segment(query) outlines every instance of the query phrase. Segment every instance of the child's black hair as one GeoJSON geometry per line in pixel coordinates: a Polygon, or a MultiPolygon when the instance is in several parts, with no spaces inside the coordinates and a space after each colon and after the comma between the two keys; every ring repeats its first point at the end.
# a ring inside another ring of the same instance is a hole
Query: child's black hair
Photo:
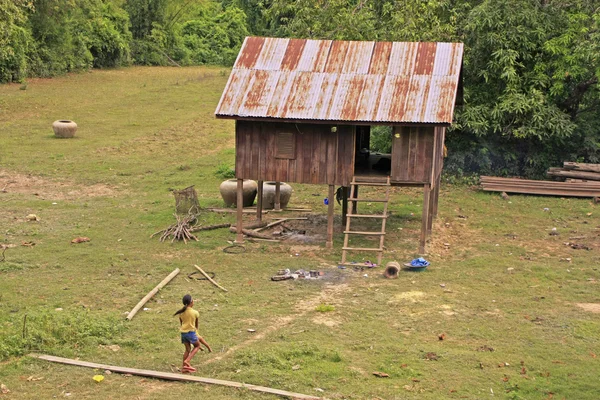
{"type": "Polygon", "coordinates": [[[184,304],[183,308],[182,308],[175,313],[174,316],[175,316],[184,312],[191,303],[192,301],[192,296],[189,294],[187,294],[183,297],[182,302],[184,304]]]}

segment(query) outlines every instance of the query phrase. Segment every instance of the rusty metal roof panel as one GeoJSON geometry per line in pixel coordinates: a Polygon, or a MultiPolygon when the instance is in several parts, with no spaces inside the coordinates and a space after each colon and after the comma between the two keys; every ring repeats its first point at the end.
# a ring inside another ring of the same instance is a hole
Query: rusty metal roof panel
{"type": "Polygon", "coordinates": [[[290,88],[287,105],[277,117],[282,118],[282,117],[296,119],[301,119],[306,118],[314,113],[314,107],[318,90],[321,85],[322,74],[314,74],[310,72],[293,72],[293,82],[290,88]]]}
{"type": "Polygon", "coordinates": [[[355,41],[349,42],[349,46],[341,73],[348,74],[364,74],[368,73],[374,46],[374,42],[368,42],[355,41]]]}
{"type": "Polygon", "coordinates": [[[278,118],[279,115],[285,115],[284,111],[284,107],[288,104],[288,99],[290,92],[291,87],[293,83],[293,77],[291,73],[284,71],[282,71],[279,76],[271,101],[267,110],[266,116],[278,118]]]}
{"type": "Polygon", "coordinates": [[[388,67],[393,44],[392,42],[378,42],[374,44],[373,53],[370,61],[369,74],[386,75],[387,73],[388,67]]]}
{"type": "Polygon", "coordinates": [[[425,113],[429,91],[431,84],[431,76],[427,75],[415,75],[411,77],[409,89],[406,95],[406,102],[403,113],[403,120],[410,122],[423,121],[425,120],[425,113]]]}
{"type": "Polygon", "coordinates": [[[306,39],[290,39],[285,52],[281,65],[281,69],[288,71],[293,70],[297,70],[300,62],[301,57],[304,53],[304,51],[307,41],[306,39]]]}
{"type": "Polygon", "coordinates": [[[395,76],[387,75],[380,97],[379,107],[374,121],[395,121],[393,120],[403,121],[404,110],[410,85],[410,77],[406,76],[395,76]]]}
{"type": "Polygon", "coordinates": [[[419,43],[408,43],[394,42],[392,46],[388,68],[385,75],[404,76],[408,76],[413,75],[414,66],[415,66],[418,47],[419,43]]]}
{"type": "Polygon", "coordinates": [[[370,75],[365,75],[365,77],[361,95],[359,101],[357,102],[356,119],[362,121],[376,121],[376,111],[378,110],[380,102],[382,98],[381,94],[385,80],[385,75],[376,75],[372,74],[370,75]]]}
{"type": "Polygon", "coordinates": [[[241,115],[265,115],[268,109],[276,87],[280,73],[278,70],[273,73],[269,71],[259,70],[249,70],[247,85],[248,90],[245,91],[242,101],[238,109],[241,115]]]}
{"type": "Polygon", "coordinates": [[[462,63],[463,44],[457,43],[366,42],[263,38],[248,37],[245,41],[239,54],[216,111],[217,116],[236,118],[250,117],[254,118],[389,123],[413,122],[418,123],[451,123],[462,63]]]}
{"type": "Polygon", "coordinates": [[[242,99],[245,93],[245,89],[247,85],[248,77],[250,70],[239,69],[232,71],[224,91],[217,109],[222,115],[234,115],[236,114],[242,99]]]}
{"type": "Polygon", "coordinates": [[[326,64],[330,46],[332,41],[326,40],[307,40],[300,58],[297,70],[302,71],[323,72],[326,64]]]}
{"type": "Polygon", "coordinates": [[[289,39],[270,38],[266,38],[262,50],[259,55],[253,68],[254,69],[260,69],[270,71],[276,71],[281,69],[281,64],[286,52],[287,46],[289,42],[289,39]]]}
{"type": "Polygon", "coordinates": [[[321,86],[317,95],[313,114],[312,115],[312,119],[322,120],[326,120],[330,114],[330,111],[332,107],[340,75],[336,74],[322,74],[321,86]]]}

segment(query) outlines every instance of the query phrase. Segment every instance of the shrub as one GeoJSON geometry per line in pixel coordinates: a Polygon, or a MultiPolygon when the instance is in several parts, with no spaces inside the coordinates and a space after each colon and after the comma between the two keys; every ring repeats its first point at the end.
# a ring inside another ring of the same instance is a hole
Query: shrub
{"type": "Polygon", "coordinates": [[[222,179],[230,179],[235,178],[235,169],[232,167],[228,165],[223,163],[223,164],[218,165],[215,172],[215,176],[222,179]]]}

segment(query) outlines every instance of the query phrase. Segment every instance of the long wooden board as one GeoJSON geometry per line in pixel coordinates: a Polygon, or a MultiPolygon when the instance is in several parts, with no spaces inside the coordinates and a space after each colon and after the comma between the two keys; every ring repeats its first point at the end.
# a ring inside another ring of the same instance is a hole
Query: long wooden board
{"type": "Polygon", "coordinates": [[[30,356],[47,361],[70,365],[99,369],[106,370],[113,372],[149,377],[153,378],[177,381],[195,382],[208,384],[212,384],[245,389],[288,397],[295,399],[321,399],[318,397],[313,396],[260,386],[255,385],[223,380],[182,374],[132,368],[107,365],[47,355],[37,354],[30,354],[30,356]]]}
{"type": "Polygon", "coordinates": [[[600,173],[600,164],[582,163],[568,162],[564,162],[564,169],[573,170],[584,171],[588,171],[600,173]]]}

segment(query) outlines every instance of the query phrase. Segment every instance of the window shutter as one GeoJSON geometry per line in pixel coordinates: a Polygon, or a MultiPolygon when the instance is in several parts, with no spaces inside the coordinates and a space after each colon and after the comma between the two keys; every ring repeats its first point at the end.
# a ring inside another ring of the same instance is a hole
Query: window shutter
{"type": "Polygon", "coordinates": [[[296,159],[295,150],[295,134],[288,132],[278,132],[276,139],[276,158],[287,159],[296,159]]]}

